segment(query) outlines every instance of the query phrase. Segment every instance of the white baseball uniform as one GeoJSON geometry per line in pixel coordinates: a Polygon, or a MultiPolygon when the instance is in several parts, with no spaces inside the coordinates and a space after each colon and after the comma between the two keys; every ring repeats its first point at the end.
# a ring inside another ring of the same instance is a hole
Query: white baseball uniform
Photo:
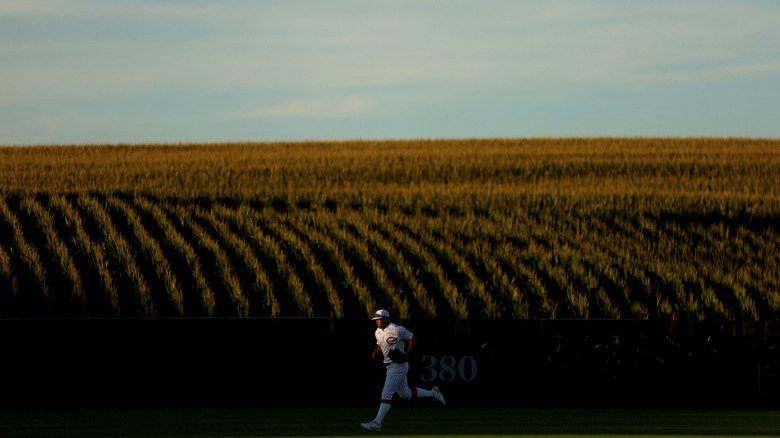
{"type": "Polygon", "coordinates": [[[373,421],[360,424],[364,429],[372,431],[381,431],[381,423],[391,407],[393,395],[397,392],[401,398],[407,400],[414,398],[433,397],[441,404],[445,404],[444,398],[436,386],[431,391],[420,388],[410,388],[407,381],[407,375],[409,368],[409,362],[399,363],[393,362],[390,358],[390,351],[397,349],[404,353],[406,348],[405,342],[410,341],[415,337],[407,328],[389,322],[385,325],[385,320],[390,316],[386,310],[380,310],[375,313],[373,320],[377,321],[381,319],[375,332],[378,347],[382,352],[386,369],[386,378],[382,393],[380,406],[376,417],[373,421]]]}
{"type": "Polygon", "coordinates": [[[405,352],[405,343],[412,339],[413,335],[409,330],[402,326],[397,325],[393,323],[389,323],[385,329],[377,328],[375,332],[375,337],[384,357],[384,361],[387,371],[386,379],[382,394],[382,400],[392,400],[393,394],[397,392],[402,399],[409,400],[412,396],[412,392],[408,386],[407,375],[409,368],[408,362],[404,363],[394,363],[389,357],[390,350],[395,349],[405,352]]]}

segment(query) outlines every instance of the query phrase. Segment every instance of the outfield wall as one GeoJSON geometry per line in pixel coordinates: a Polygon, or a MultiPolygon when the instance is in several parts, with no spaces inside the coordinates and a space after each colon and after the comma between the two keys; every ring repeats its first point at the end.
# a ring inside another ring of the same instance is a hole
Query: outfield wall
{"type": "MultiPolygon", "coordinates": [[[[366,320],[315,318],[271,319],[108,319],[86,320],[0,320],[0,332],[4,337],[0,375],[4,376],[2,408],[173,407],[373,406],[377,404],[384,378],[384,366],[369,357],[374,347],[374,323],[366,320]]],[[[777,408],[780,394],[780,326],[774,322],[726,322],[533,320],[525,321],[460,321],[444,324],[429,320],[403,323],[419,336],[418,353],[411,363],[410,384],[426,388],[439,385],[452,406],[505,406],[777,408]]],[[[432,400],[421,400],[420,405],[433,405],[432,400]]]]}

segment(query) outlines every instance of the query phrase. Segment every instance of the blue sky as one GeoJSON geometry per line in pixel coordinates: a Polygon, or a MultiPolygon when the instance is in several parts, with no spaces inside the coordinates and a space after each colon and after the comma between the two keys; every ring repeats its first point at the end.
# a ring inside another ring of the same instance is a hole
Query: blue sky
{"type": "Polygon", "coordinates": [[[0,144],[145,143],[386,139],[605,136],[645,136],[780,137],[780,1],[599,0],[577,1],[403,1],[210,1],[2,0],[0,12],[0,144]]]}

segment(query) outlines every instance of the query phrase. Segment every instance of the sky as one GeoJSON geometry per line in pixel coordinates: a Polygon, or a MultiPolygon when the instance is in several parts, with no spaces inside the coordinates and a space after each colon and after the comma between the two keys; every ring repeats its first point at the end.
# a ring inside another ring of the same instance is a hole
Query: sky
{"type": "Polygon", "coordinates": [[[491,0],[384,0],[201,1],[197,0],[1,0],[0,5],[0,145],[417,139],[628,136],[633,137],[780,137],[780,1],[590,0],[585,1],[491,0]]]}

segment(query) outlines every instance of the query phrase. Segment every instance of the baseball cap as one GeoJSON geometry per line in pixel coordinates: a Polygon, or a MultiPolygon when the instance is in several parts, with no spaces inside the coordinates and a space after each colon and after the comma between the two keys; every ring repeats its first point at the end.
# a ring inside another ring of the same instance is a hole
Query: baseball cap
{"type": "Polygon", "coordinates": [[[387,317],[388,319],[390,315],[387,310],[379,309],[381,310],[377,310],[371,320],[378,320],[387,317]]]}

